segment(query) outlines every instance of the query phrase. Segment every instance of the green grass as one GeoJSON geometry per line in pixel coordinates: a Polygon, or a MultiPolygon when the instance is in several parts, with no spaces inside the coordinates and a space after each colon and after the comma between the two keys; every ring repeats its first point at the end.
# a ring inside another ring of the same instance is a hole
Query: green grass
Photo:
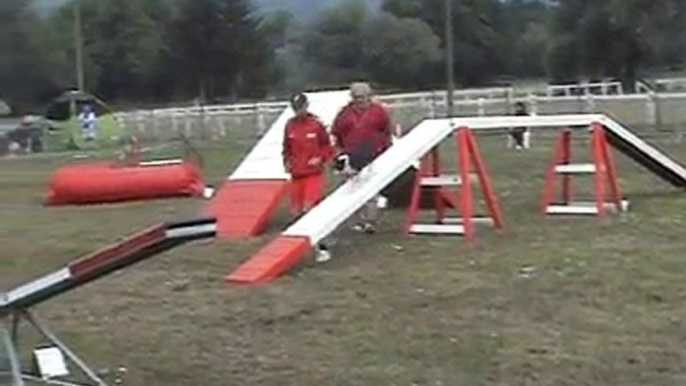
{"type": "MultiPolygon", "coordinates": [[[[180,248],[55,299],[39,308],[38,314],[97,368],[111,368],[109,380],[120,375],[126,385],[490,385],[683,385],[686,378],[684,303],[686,296],[683,225],[686,221],[686,197],[628,160],[617,155],[623,190],[631,202],[631,212],[606,219],[544,219],[538,214],[545,169],[552,154],[552,141],[541,139],[530,152],[505,151],[503,138],[478,138],[507,219],[504,233],[480,227],[473,246],[453,237],[402,237],[399,232],[404,214],[401,209],[387,213],[377,236],[344,234],[331,262],[320,266],[308,260],[295,271],[273,284],[256,288],[227,288],[221,279],[275,235],[286,219],[282,210],[267,235],[252,241],[205,243],[180,248]]],[[[50,171],[67,159],[3,160],[0,176],[3,257],[0,261],[0,288],[7,288],[56,268],[78,256],[157,221],[194,216],[204,206],[203,200],[183,199],[78,208],[43,208],[40,202],[50,171]]],[[[203,146],[206,178],[216,185],[239,162],[250,143],[233,139],[203,146]]],[[[665,143],[659,146],[684,163],[679,147],[665,143]]],[[[581,194],[590,192],[591,184],[581,182],[575,186],[581,194]]],[[[582,142],[574,150],[577,157],[587,154],[582,142]]],[[[445,151],[445,164],[452,160],[445,151]]]]}

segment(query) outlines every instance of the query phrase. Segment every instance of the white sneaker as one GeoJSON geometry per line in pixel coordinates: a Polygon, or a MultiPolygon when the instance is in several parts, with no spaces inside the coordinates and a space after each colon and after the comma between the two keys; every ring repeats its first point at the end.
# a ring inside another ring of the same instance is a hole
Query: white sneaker
{"type": "Polygon", "coordinates": [[[316,253],[316,262],[321,263],[327,262],[327,261],[331,260],[331,254],[328,250],[322,249],[318,249],[316,253]]]}
{"type": "Polygon", "coordinates": [[[382,209],[386,209],[388,205],[388,200],[386,197],[379,195],[376,202],[377,208],[382,209]]]}
{"type": "Polygon", "coordinates": [[[369,223],[365,223],[363,226],[363,229],[364,233],[369,234],[377,233],[376,232],[376,228],[373,224],[369,223]]]}
{"type": "Polygon", "coordinates": [[[361,233],[372,234],[376,232],[376,229],[374,225],[368,222],[364,222],[366,223],[359,223],[352,226],[351,229],[357,232],[361,233]]]}
{"type": "Polygon", "coordinates": [[[356,232],[364,232],[364,225],[361,223],[356,223],[350,227],[350,229],[356,232]]]}

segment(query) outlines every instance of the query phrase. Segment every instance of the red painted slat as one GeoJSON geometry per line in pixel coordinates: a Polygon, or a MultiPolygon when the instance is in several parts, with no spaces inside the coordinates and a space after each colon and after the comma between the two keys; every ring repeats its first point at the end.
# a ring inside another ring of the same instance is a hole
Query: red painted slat
{"type": "Polygon", "coordinates": [[[226,282],[234,284],[261,284],[275,279],[295,266],[301,260],[311,247],[309,238],[305,237],[300,237],[280,236],[267,245],[232,273],[226,277],[226,282]]]}
{"type": "Polygon", "coordinates": [[[284,180],[259,180],[251,181],[246,180],[242,181],[228,181],[222,186],[208,206],[204,209],[203,214],[217,218],[218,237],[224,239],[246,238],[256,236],[262,233],[275,212],[278,208],[286,192],[288,181],[284,180]]]}
{"type": "Polygon", "coordinates": [[[165,237],[165,225],[161,224],[138,233],[127,238],[121,242],[111,245],[92,254],[69,265],[69,269],[73,277],[78,280],[82,276],[86,275],[91,272],[120,259],[124,259],[131,256],[131,254],[157,243],[164,241],[165,237]]]}

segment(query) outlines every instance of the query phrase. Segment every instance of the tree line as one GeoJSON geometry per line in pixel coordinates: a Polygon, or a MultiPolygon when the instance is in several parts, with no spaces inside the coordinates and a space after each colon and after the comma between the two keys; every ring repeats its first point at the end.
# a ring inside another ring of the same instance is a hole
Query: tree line
{"type": "MultiPolygon", "coordinates": [[[[29,0],[4,0],[0,2],[0,96],[18,109],[39,105],[76,84],[74,66],[74,1],[80,6],[86,89],[108,101],[126,104],[144,104],[196,100],[222,102],[280,96],[298,89],[338,86],[363,77],[386,89],[415,89],[443,86],[445,79],[445,25],[444,0],[384,0],[380,11],[370,11],[363,0],[347,0],[322,11],[314,20],[304,22],[288,12],[280,10],[264,14],[249,0],[73,0],[47,16],[38,14],[29,0]]],[[[680,0],[453,0],[455,75],[460,86],[488,85],[514,78],[545,78],[553,82],[568,82],[582,79],[617,78],[630,87],[636,78],[649,70],[680,67],[686,58],[686,3],[680,0]]]]}

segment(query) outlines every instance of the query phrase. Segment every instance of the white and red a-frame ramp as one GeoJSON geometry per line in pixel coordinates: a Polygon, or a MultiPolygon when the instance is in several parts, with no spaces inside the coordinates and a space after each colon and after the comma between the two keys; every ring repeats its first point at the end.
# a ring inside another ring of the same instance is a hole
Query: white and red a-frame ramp
{"type": "Polygon", "coordinates": [[[611,145],[672,185],[682,188],[686,188],[686,170],[681,166],[613,120],[603,115],[595,114],[581,115],[513,116],[443,119],[429,119],[422,122],[379,157],[374,162],[361,172],[361,176],[345,183],[302,218],[228,276],[225,281],[235,284],[259,284],[273,280],[294,267],[309,250],[332,232],[359,209],[364,203],[371,199],[401,174],[426,155],[458,127],[464,127],[472,131],[501,130],[508,127],[527,127],[539,129],[587,129],[593,124],[601,124],[605,129],[611,145]]]}
{"type": "MultiPolygon", "coordinates": [[[[282,150],[284,131],[287,122],[293,115],[292,109],[286,108],[267,132],[220,188],[215,196],[203,212],[204,215],[216,218],[218,226],[218,238],[223,239],[245,238],[259,235],[265,228],[280,204],[286,192],[289,179],[282,162],[282,150]]],[[[326,126],[330,126],[338,113],[349,101],[349,91],[327,91],[321,92],[307,93],[310,104],[309,110],[319,118],[326,126]]]]}

